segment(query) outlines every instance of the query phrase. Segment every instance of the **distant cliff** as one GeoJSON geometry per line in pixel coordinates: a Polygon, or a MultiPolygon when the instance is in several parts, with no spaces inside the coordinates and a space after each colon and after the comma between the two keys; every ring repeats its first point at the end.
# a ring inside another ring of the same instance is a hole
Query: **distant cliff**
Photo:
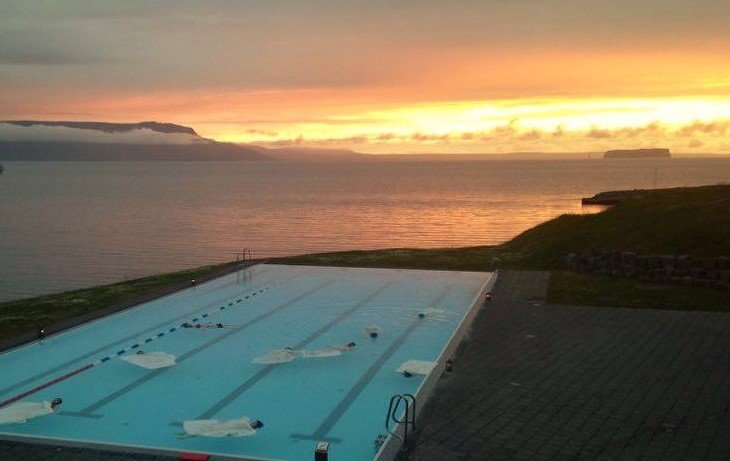
{"type": "Polygon", "coordinates": [[[175,133],[188,134],[194,136],[199,136],[193,128],[175,124],[150,121],[135,123],[118,123],[96,122],[53,121],[10,120],[1,122],[8,124],[27,127],[34,126],[38,126],[63,127],[81,129],[94,130],[110,133],[128,132],[137,129],[148,129],[160,133],[175,133]]]}
{"type": "Polygon", "coordinates": [[[343,161],[366,160],[374,157],[344,149],[311,148],[298,146],[279,148],[267,148],[251,144],[240,144],[220,142],[202,137],[191,127],[174,124],[150,121],[135,123],[9,120],[0,122],[0,160],[17,161],[228,161],[251,160],[306,161],[343,161]]]}
{"type": "Polygon", "coordinates": [[[260,147],[218,142],[201,137],[192,128],[175,124],[154,122],[126,123],[47,121],[14,121],[0,121],[0,160],[55,161],[165,161],[272,160],[265,149],[260,147]]]}
{"type": "Polygon", "coordinates": [[[669,149],[661,148],[653,148],[649,149],[637,149],[615,150],[609,150],[604,154],[604,158],[669,158],[671,157],[669,149]]]}

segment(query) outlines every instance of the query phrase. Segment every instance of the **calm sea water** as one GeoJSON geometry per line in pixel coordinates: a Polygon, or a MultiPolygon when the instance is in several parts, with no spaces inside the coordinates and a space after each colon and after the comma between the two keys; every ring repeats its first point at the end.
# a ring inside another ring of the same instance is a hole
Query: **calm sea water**
{"type": "Polygon", "coordinates": [[[652,187],[655,181],[661,187],[730,182],[730,159],[612,160],[583,160],[555,161],[376,161],[360,163],[212,162],[208,163],[4,162],[5,171],[0,177],[0,301],[81,287],[233,259],[234,253],[245,247],[252,248],[255,257],[286,255],[332,250],[398,247],[445,247],[501,243],[531,226],[561,214],[596,211],[580,207],[580,198],[603,190],[652,187]]]}

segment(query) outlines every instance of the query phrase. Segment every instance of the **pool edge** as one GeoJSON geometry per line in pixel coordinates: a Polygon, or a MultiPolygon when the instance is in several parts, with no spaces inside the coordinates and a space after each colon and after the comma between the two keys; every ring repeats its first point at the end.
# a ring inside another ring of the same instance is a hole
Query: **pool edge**
{"type": "MultiPolygon", "coordinates": [[[[102,309],[79,316],[63,320],[44,327],[47,332],[47,337],[53,336],[93,322],[97,320],[136,308],[141,305],[193,288],[187,281],[161,287],[128,300],[113,304],[102,309]]],[[[221,277],[228,275],[238,270],[247,269],[259,264],[265,264],[266,260],[261,259],[252,261],[244,266],[234,261],[227,264],[219,269],[198,277],[197,286],[221,277]]],[[[37,336],[31,332],[0,341],[0,354],[5,353],[24,346],[38,340],[37,336]]]]}
{"type": "MultiPolygon", "coordinates": [[[[495,286],[500,272],[485,272],[487,278],[474,298],[468,311],[437,358],[437,365],[420,385],[414,394],[416,398],[416,416],[420,415],[423,409],[431,398],[445,369],[447,359],[452,357],[465,338],[476,316],[485,308],[486,294],[495,286]]],[[[386,440],[374,456],[373,461],[394,461],[402,451],[405,425],[401,423],[395,427],[393,432],[387,436],[386,440]]]]}
{"type": "Polygon", "coordinates": [[[4,441],[22,443],[32,445],[40,445],[66,447],[83,450],[94,450],[119,456],[120,454],[131,453],[142,455],[163,456],[178,460],[181,453],[192,453],[210,455],[212,460],[221,461],[288,461],[283,459],[239,456],[224,453],[196,451],[192,450],[172,450],[162,447],[129,445],[125,444],[107,444],[95,442],[90,442],[78,439],[72,439],[49,437],[40,437],[29,435],[22,435],[0,432],[0,440],[4,441]]]}

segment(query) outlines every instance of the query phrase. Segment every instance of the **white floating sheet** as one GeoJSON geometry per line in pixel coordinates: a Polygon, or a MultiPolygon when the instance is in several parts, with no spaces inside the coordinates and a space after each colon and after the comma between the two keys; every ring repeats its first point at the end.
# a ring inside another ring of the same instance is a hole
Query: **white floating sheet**
{"type": "Polygon", "coordinates": [[[437,366],[437,362],[424,361],[418,360],[411,360],[404,362],[398,367],[396,371],[401,374],[407,372],[414,375],[427,375],[437,366]]]}
{"type": "Polygon", "coordinates": [[[301,350],[301,358],[317,358],[330,357],[342,355],[343,350],[339,347],[335,346],[316,350],[301,350]]]}
{"type": "Polygon", "coordinates": [[[183,426],[185,431],[188,435],[195,436],[220,437],[231,436],[239,437],[240,436],[253,436],[257,432],[251,426],[249,419],[246,417],[239,419],[226,420],[222,421],[214,419],[206,420],[189,420],[183,421],[183,426]]]}
{"type": "Polygon", "coordinates": [[[139,354],[134,354],[122,356],[121,359],[138,366],[148,369],[157,369],[172,366],[176,364],[176,358],[174,355],[159,351],[153,352],[139,354]]]}
{"type": "Polygon", "coordinates": [[[0,409],[0,425],[5,424],[9,424],[24,423],[31,419],[53,413],[53,409],[50,402],[45,401],[43,402],[18,402],[0,409]]]}
{"type": "Polygon", "coordinates": [[[301,352],[290,349],[276,349],[268,352],[265,355],[257,357],[253,359],[252,363],[259,364],[278,364],[282,363],[291,362],[295,358],[300,355],[301,352]]]}
{"type": "Polygon", "coordinates": [[[337,345],[314,350],[305,350],[286,348],[272,350],[263,355],[253,359],[251,363],[260,364],[277,364],[289,362],[298,357],[305,358],[319,358],[340,356],[343,352],[351,350],[354,346],[346,345],[337,345]]]}

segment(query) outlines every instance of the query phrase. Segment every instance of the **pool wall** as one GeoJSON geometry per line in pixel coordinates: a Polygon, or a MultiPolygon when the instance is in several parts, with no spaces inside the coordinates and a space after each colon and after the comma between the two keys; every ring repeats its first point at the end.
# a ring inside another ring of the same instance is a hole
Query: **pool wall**
{"type": "Polygon", "coordinates": [[[64,438],[48,437],[40,437],[12,434],[14,435],[1,433],[0,440],[37,445],[62,446],[77,449],[87,449],[102,452],[112,457],[118,457],[123,460],[122,456],[126,453],[138,455],[147,455],[169,457],[170,460],[179,459],[182,453],[193,453],[210,456],[210,461],[289,461],[284,459],[255,457],[247,457],[244,455],[232,455],[224,453],[218,453],[210,451],[201,452],[203,451],[188,450],[184,451],[171,449],[163,447],[148,447],[115,443],[109,444],[64,438]]]}
{"type": "MultiPolygon", "coordinates": [[[[418,430],[419,420],[422,410],[432,396],[445,369],[446,361],[453,357],[458,348],[468,333],[474,320],[481,310],[486,307],[486,294],[491,291],[497,281],[498,273],[490,273],[473,301],[468,311],[438,357],[438,364],[421,384],[415,394],[416,400],[416,431],[418,430]]],[[[375,456],[374,461],[393,461],[401,450],[406,429],[405,424],[401,423],[396,426],[375,456]]]]}

